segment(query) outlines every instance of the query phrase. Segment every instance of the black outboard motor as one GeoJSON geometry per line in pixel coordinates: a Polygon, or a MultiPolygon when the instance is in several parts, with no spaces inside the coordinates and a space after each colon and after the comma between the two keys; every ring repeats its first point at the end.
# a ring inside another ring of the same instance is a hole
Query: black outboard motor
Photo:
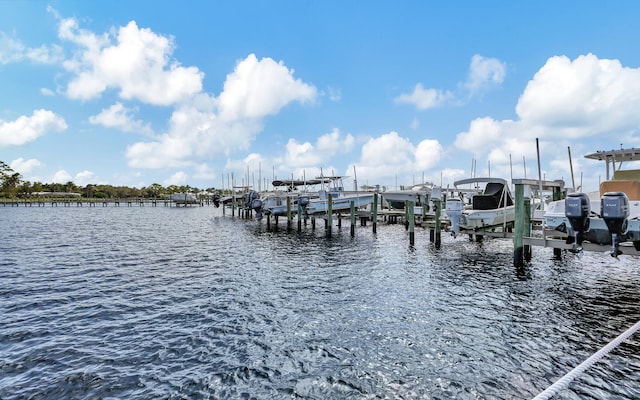
{"type": "Polygon", "coordinates": [[[218,208],[220,205],[220,196],[218,194],[214,194],[212,200],[215,207],[218,208]]]}
{"type": "Polygon", "coordinates": [[[588,196],[583,193],[569,193],[565,199],[565,215],[569,222],[574,232],[574,249],[579,251],[584,237],[584,233],[588,231],[589,229],[590,202],[588,196]]]}
{"type": "Polygon", "coordinates": [[[623,236],[627,233],[629,210],[629,201],[627,195],[622,192],[606,192],[601,199],[601,213],[603,218],[612,237],[612,251],[611,256],[616,257],[621,254],[622,254],[619,248],[620,243],[624,240],[623,236]]]}

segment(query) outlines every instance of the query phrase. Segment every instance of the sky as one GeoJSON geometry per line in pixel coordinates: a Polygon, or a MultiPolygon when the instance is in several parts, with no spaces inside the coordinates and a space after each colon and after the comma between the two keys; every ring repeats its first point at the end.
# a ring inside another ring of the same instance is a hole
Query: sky
{"type": "Polygon", "coordinates": [[[248,184],[262,190],[270,187],[271,179],[310,178],[320,175],[345,175],[344,186],[380,185],[388,189],[427,181],[446,186],[475,175],[506,178],[563,179],[568,187],[579,186],[593,191],[605,176],[605,164],[583,157],[598,150],[640,147],[640,2],[634,1],[332,1],[154,1],[39,1],[0,0],[0,159],[30,182],[116,185],[142,188],[154,184],[214,188],[248,184]]]}

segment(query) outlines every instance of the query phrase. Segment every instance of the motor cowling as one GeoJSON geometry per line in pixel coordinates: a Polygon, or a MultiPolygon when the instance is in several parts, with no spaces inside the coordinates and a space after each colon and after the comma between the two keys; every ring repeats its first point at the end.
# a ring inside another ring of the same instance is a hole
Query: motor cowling
{"type": "Polygon", "coordinates": [[[629,201],[627,195],[622,192],[606,192],[601,199],[601,214],[611,234],[623,235],[627,230],[629,211],[629,201]]]}
{"type": "Polygon", "coordinates": [[[565,215],[574,231],[578,233],[585,233],[589,228],[590,202],[588,196],[584,193],[570,193],[565,199],[565,215]]]}
{"type": "Polygon", "coordinates": [[[450,230],[455,238],[460,231],[460,227],[464,222],[463,212],[464,206],[463,202],[460,199],[452,198],[446,200],[445,207],[445,211],[449,219],[450,223],[450,230]]]}

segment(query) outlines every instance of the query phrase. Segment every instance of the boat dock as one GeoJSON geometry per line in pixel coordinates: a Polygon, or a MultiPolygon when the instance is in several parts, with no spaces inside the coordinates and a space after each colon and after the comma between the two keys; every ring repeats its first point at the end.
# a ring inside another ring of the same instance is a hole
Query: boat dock
{"type": "Polygon", "coordinates": [[[100,206],[105,207],[117,207],[121,206],[132,207],[142,207],[146,206],[155,207],[159,206],[170,207],[205,206],[214,205],[213,199],[202,199],[195,202],[191,201],[182,201],[178,199],[149,199],[139,198],[133,199],[129,198],[117,199],[92,199],[70,198],[50,199],[0,199],[0,205],[4,207],[44,207],[48,206],[53,207],[81,207],[85,206],[92,207],[100,206]]]}
{"type": "MultiPolygon", "coordinates": [[[[530,261],[533,247],[552,248],[554,256],[561,257],[564,251],[611,252],[612,246],[586,242],[578,249],[564,233],[546,228],[542,215],[532,215],[531,188],[536,188],[541,192],[551,193],[551,201],[563,200],[567,193],[562,180],[542,181],[535,179],[513,179],[514,193],[515,219],[502,224],[470,229],[460,228],[459,235],[468,235],[470,239],[480,242],[486,237],[512,240],[514,247],[514,266],[521,267],[525,261],[530,261]]],[[[450,222],[443,212],[447,193],[442,193],[441,197],[432,198],[428,200],[432,208],[428,214],[423,207],[421,212],[415,213],[416,207],[414,202],[406,200],[404,209],[382,208],[382,199],[384,192],[374,192],[374,200],[366,210],[358,209],[352,201],[350,210],[333,211],[331,207],[332,197],[328,197],[329,205],[327,212],[311,215],[304,215],[302,208],[287,197],[287,212],[282,218],[286,220],[287,231],[292,231],[296,220],[298,231],[309,224],[315,230],[317,218],[324,220],[326,235],[330,238],[334,222],[341,229],[343,219],[350,220],[351,236],[355,235],[356,222],[360,219],[360,226],[366,226],[370,222],[375,234],[378,223],[393,224],[403,223],[408,233],[410,246],[415,245],[415,227],[428,229],[430,242],[437,246],[441,246],[441,233],[449,230],[450,222]]],[[[223,216],[226,208],[231,208],[231,214],[246,219],[253,218],[253,210],[248,207],[239,199],[223,206],[223,216]]],[[[619,247],[619,255],[640,256],[640,249],[637,242],[622,242],[619,247]]],[[[266,216],[268,227],[278,229],[279,217],[266,216]]]]}

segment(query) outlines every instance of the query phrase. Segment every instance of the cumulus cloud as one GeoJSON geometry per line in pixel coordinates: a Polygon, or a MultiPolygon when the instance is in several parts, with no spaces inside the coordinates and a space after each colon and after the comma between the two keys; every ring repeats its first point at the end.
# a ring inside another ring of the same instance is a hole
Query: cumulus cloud
{"type": "Polygon", "coordinates": [[[98,97],[109,88],[118,89],[120,98],[128,100],[138,100],[148,104],[161,105],[175,104],[201,91],[204,74],[195,67],[184,67],[170,57],[175,49],[173,38],[160,35],[146,28],[139,28],[135,21],[131,21],[125,26],[119,27],[113,35],[109,34],[97,35],[92,32],[79,28],[76,20],[72,18],[60,20],[58,33],[60,38],[76,44],[80,50],[75,55],[73,59],[65,61],[64,67],[74,75],[67,87],[66,94],[73,99],[87,100],[98,97]]]}
{"type": "Polygon", "coordinates": [[[35,140],[39,137],[52,131],[59,132],[67,129],[67,125],[64,119],[60,116],[48,110],[40,109],[33,112],[31,116],[21,116],[14,121],[4,121],[0,120],[0,147],[5,146],[19,146],[35,140]]]}
{"type": "Polygon", "coordinates": [[[405,184],[413,174],[420,174],[433,168],[438,165],[444,153],[444,149],[437,140],[425,139],[415,145],[408,139],[400,136],[397,132],[393,131],[375,138],[371,138],[362,146],[360,160],[357,166],[359,179],[362,181],[370,179],[375,180],[382,180],[398,176],[405,184]]]}
{"type": "Polygon", "coordinates": [[[453,99],[454,96],[452,92],[435,89],[431,88],[425,89],[421,83],[415,85],[413,92],[406,94],[402,94],[394,99],[396,103],[410,104],[421,110],[438,107],[442,105],[449,100],[453,99]]]}
{"type": "Polygon", "coordinates": [[[188,174],[182,171],[178,171],[170,176],[170,177],[163,181],[164,186],[174,185],[179,186],[185,185],[188,179],[188,174]]]}
{"type": "Polygon", "coordinates": [[[10,167],[15,171],[23,175],[31,174],[35,170],[43,166],[43,165],[39,160],[35,159],[30,159],[26,160],[21,157],[15,160],[10,163],[10,167]]]}
{"type": "Polygon", "coordinates": [[[469,69],[469,73],[466,82],[458,84],[460,90],[456,92],[452,91],[432,88],[424,88],[422,83],[417,83],[411,93],[402,94],[394,99],[395,103],[409,104],[413,105],[420,110],[424,110],[438,107],[447,104],[460,103],[460,97],[465,96],[464,91],[468,92],[468,96],[473,96],[487,89],[493,85],[499,85],[504,81],[506,74],[506,64],[495,58],[487,58],[477,54],[472,57],[469,69]]]}
{"type": "Polygon", "coordinates": [[[305,167],[322,167],[324,163],[330,162],[333,157],[339,154],[345,154],[351,151],[355,143],[355,139],[352,135],[348,134],[343,137],[338,129],[335,129],[331,132],[323,135],[318,138],[315,144],[309,142],[299,143],[294,139],[290,139],[286,145],[286,153],[284,163],[288,169],[293,169],[305,167]]]}
{"type": "MultiPolygon", "coordinates": [[[[498,120],[488,117],[479,118],[472,121],[467,131],[458,134],[454,143],[456,147],[479,155],[486,155],[492,164],[505,165],[513,160],[519,160],[523,157],[532,160],[537,159],[535,139],[539,137],[541,153],[548,157],[562,162],[551,162],[552,167],[565,164],[565,168],[549,171],[552,176],[569,176],[566,148],[570,145],[580,145],[580,138],[601,137],[605,143],[610,143],[612,137],[624,137],[636,143],[639,139],[640,117],[636,110],[640,107],[640,69],[624,67],[618,60],[600,59],[591,53],[572,60],[565,56],[550,57],[527,85],[516,106],[517,120],[498,120]]],[[[590,152],[598,149],[585,149],[590,152]]]]}
{"type": "Polygon", "coordinates": [[[4,32],[0,31],[0,64],[7,64],[15,62],[29,61],[34,63],[43,64],[54,64],[62,61],[63,55],[61,47],[56,45],[49,47],[43,44],[39,47],[29,47],[17,39],[10,37],[4,32]]]}
{"type": "Polygon", "coordinates": [[[480,90],[486,88],[491,85],[500,84],[504,81],[506,74],[506,64],[495,58],[486,58],[477,54],[472,57],[468,78],[464,85],[471,93],[475,93],[480,90]]]}
{"type": "Polygon", "coordinates": [[[139,120],[135,120],[132,114],[138,110],[134,108],[127,108],[122,103],[118,102],[107,109],[103,109],[98,115],[88,117],[91,124],[100,125],[110,128],[114,128],[126,132],[136,132],[144,134],[151,135],[153,132],[149,124],[139,120]]]}
{"type": "Polygon", "coordinates": [[[317,89],[293,77],[294,70],[288,68],[281,62],[276,62],[270,58],[264,58],[259,61],[253,53],[238,63],[233,73],[228,75],[225,81],[224,88],[218,99],[219,104],[220,118],[226,121],[234,121],[247,118],[252,119],[258,119],[275,114],[286,105],[293,101],[305,102],[313,100],[317,94],[317,89]]]}
{"type": "Polygon", "coordinates": [[[54,174],[50,180],[53,183],[58,183],[63,184],[68,182],[73,181],[73,178],[67,171],[63,170],[58,170],[58,171],[54,173],[54,174]]]}
{"type": "Polygon", "coordinates": [[[278,63],[270,58],[258,59],[252,54],[240,61],[233,72],[227,76],[222,93],[217,99],[202,93],[190,101],[180,106],[172,114],[168,132],[159,136],[157,141],[135,143],[126,150],[130,166],[155,168],[190,165],[196,160],[224,154],[228,155],[234,151],[246,149],[254,138],[262,129],[264,118],[277,113],[288,104],[295,101],[303,103],[313,101],[317,95],[316,88],[293,77],[294,71],[287,68],[282,62],[278,63]]]}
{"type": "Polygon", "coordinates": [[[516,107],[516,111],[522,122],[530,126],[542,126],[548,129],[545,136],[554,135],[560,132],[567,137],[580,137],[596,135],[618,131],[637,130],[640,123],[640,115],[637,111],[640,103],[640,69],[623,67],[618,60],[600,59],[591,53],[572,60],[565,56],[551,57],[528,84],[516,107]]]}
{"type": "Polygon", "coordinates": [[[96,182],[96,178],[95,174],[91,171],[87,170],[80,171],[82,172],[77,173],[73,179],[74,183],[80,186],[85,186],[88,184],[94,183],[96,182]]]}

